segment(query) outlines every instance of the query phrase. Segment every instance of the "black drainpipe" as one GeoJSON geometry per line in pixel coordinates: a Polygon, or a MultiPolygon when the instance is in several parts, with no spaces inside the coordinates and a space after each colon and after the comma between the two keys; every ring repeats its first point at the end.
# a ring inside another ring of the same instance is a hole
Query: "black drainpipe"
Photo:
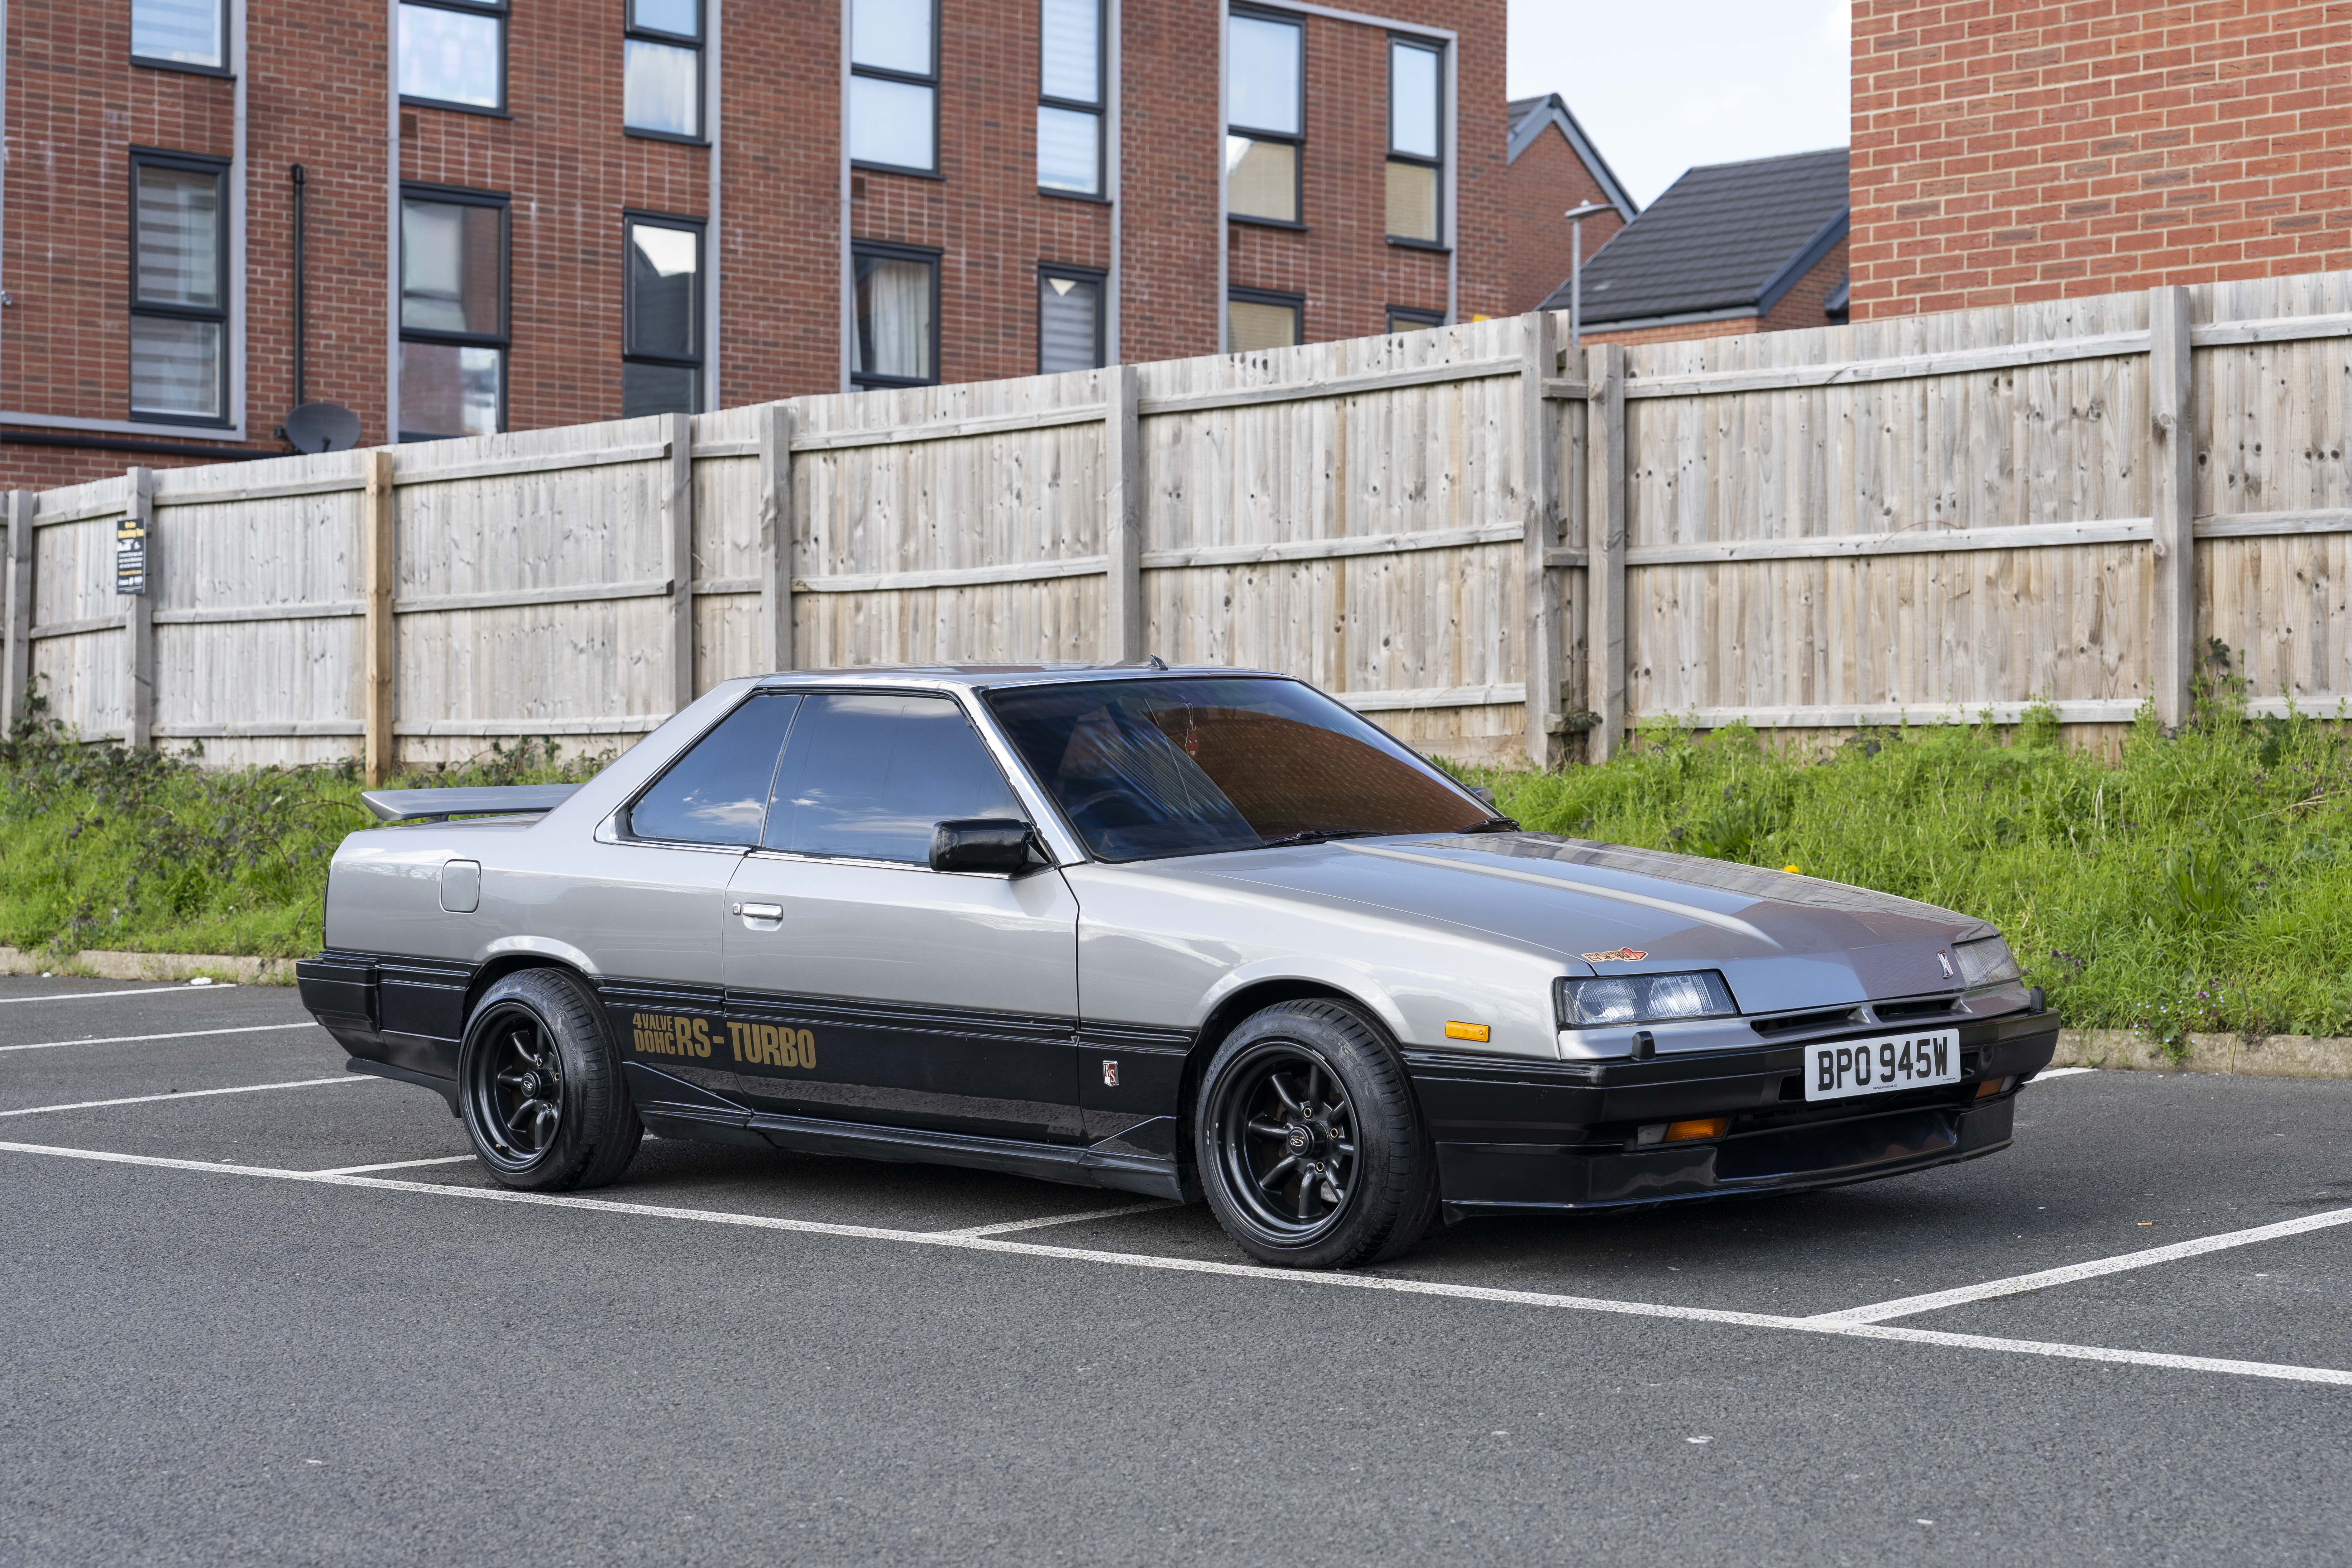
{"type": "Polygon", "coordinates": [[[300,406],[306,402],[305,383],[306,267],[305,262],[306,216],[305,186],[307,171],[299,163],[290,166],[293,212],[293,406],[300,406]]]}

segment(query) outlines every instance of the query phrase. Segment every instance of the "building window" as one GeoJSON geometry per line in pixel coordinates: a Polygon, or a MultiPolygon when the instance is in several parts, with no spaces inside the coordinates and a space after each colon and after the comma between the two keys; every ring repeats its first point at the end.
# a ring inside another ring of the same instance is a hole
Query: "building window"
{"type": "Polygon", "coordinates": [[[939,252],[910,247],[859,244],[854,247],[856,326],[852,370],[853,384],[863,388],[929,384],[938,382],[938,318],[939,252]]]}
{"type": "Polygon", "coordinates": [[[1096,270],[1047,266],[1040,268],[1038,335],[1038,371],[1040,374],[1098,368],[1105,363],[1104,306],[1105,275],[1096,270]]]}
{"type": "Polygon", "coordinates": [[[1300,221],[1301,146],[1303,140],[1303,26],[1299,21],[1235,11],[1228,20],[1228,131],[1225,163],[1227,210],[1232,216],[1293,225],[1300,221]]]}
{"type": "Polygon", "coordinates": [[[1297,296],[1239,289],[1229,289],[1227,313],[1228,352],[1238,353],[1299,345],[1302,341],[1303,298],[1297,296]]]}
{"type": "Polygon", "coordinates": [[[131,412],[134,417],[182,423],[227,424],[226,165],[217,161],[163,154],[134,154],[132,161],[132,230],[131,340],[131,412]]]}
{"type": "Polygon", "coordinates": [[[624,78],[624,125],[631,132],[690,140],[701,140],[701,0],[625,0],[627,10],[624,78]]]}
{"type": "Polygon", "coordinates": [[[508,212],[504,196],[415,187],[404,190],[401,206],[400,306],[401,339],[399,432],[404,440],[495,434],[504,427],[507,349],[508,212]]]}
{"type": "Polygon", "coordinates": [[[1102,24],[1102,0],[1041,0],[1041,81],[1037,124],[1038,186],[1045,191],[1088,195],[1103,195],[1104,29],[1102,24]]]}
{"type": "Polygon", "coordinates": [[[625,418],[656,414],[699,412],[701,371],[701,225],[688,220],[632,216],[627,219],[623,412],[625,418]]]}
{"type": "Polygon", "coordinates": [[[401,98],[440,106],[504,112],[507,6],[503,0],[403,0],[398,11],[397,79],[401,98]]]}
{"type": "Polygon", "coordinates": [[[938,89],[936,0],[852,0],[850,34],[849,141],[851,159],[857,163],[923,173],[936,173],[938,89]]]}
{"type": "Polygon", "coordinates": [[[1389,152],[1386,171],[1386,228],[1390,238],[1432,245],[1442,244],[1441,203],[1443,159],[1442,47],[1420,41],[1393,38],[1390,39],[1389,152]]]}
{"type": "Polygon", "coordinates": [[[1442,311],[1390,306],[1387,312],[1387,331],[1392,334],[1430,329],[1445,325],[1445,317],[1442,311]]]}
{"type": "Polygon", "coordinates": [[[217,70],[226,68],[226,0],[131,0],[131,54],[134,60],[217,70]]]}

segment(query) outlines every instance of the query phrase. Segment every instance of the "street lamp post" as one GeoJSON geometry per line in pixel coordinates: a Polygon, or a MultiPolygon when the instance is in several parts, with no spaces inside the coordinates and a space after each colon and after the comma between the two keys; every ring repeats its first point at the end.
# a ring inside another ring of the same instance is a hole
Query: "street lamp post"
{"type": "Polygon", "coordinates": [[[1575,363],[1580,349],[1580,280],[1581,260],[1580,228],[1582,219],[1616,210],[1606,203],[1587,203],[1568,211],[1562,216],[1571,222],[1571,273],[1570,282],[1570,352],[1571,363],[1575,363]]]}

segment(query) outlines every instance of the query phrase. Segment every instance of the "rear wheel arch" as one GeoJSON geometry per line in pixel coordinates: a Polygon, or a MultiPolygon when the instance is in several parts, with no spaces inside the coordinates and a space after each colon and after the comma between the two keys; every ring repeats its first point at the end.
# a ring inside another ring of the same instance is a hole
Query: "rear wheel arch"
{"type": "Polygon", "coordinates": [[[465,1005],[466,1017],[470,1020],[483,995],[499,981],[521,971],[537,968],[558,969],[588,986],[592,993],[598,990],[597,979],[576,963],[548,953],[526,951],[496,953],[478,968],[468,986],[465,1005]]]}

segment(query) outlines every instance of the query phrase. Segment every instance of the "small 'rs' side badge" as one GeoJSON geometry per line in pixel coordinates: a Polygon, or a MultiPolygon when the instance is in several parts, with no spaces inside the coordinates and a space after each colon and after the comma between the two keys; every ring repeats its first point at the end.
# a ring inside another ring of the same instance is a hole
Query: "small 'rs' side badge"
{"type": "Polygon", "coordinates": [[[1956,973],[1952,962],[1947,954],[1938,952],[1936,955],[1944,977],[1948,979],[1956,977],[1956,973]]]}
{"type": "Polygon", "coordinates": [[[1106,1058],[1102,1064],[1102,1071],[1103,1082],[1106,1087],[1118,1087],[1119,1080],[1118,1062],[1115,1059],[1106,1058]]]}

